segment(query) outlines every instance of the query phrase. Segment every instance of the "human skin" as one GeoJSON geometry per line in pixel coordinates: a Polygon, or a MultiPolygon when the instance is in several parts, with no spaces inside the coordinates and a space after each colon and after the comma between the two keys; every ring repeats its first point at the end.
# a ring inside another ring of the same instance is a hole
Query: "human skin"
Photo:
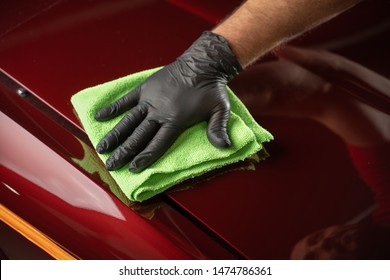
{"type": "Polygon", "coordinates": [[[119,124],[101,140],[97,147],[97,151],[101,153],[112,152],[106,163],[108,170],[115,170],[130,162],[130,171],[139,172],[157,160],[171,145],[179,134],[189,125],[202,121],[207,121],[213,125],[209,129],[218,141],[210,141],[214,143],[225,143],[217,147],[228,147],[230,143],[226,127],[229,116],[229,102],[227,98],[220,98],[219,102],[207,109],[205,113],[199,114],[204,108],[204,103],[190,102],[184,96],[199,98],[203,85],[207,84],[211,89],[204,92],[204,100],[226,95],[225,91],[214,90],[226,87],[221,79],[210,79],[210,77],[227,76],[229,81],[238,74],[242,67],[246,67],[268,51],[288,40],[326,21],[359,2],[359,0],[248,0],[227,19],[215,28],[206,41],[202,36],[202,43],[193,49],[191,46],[180,58],[148,78],[148,84],[154,85],[145,90],[146,83],[141,84],[136,95],[129,94],[98,112],[95,116],[97,120],[103,121],[116,116],[118,112],[129,111],[119,124]],[[194,116],[189,123],[179,124],[187,115],[194,116]],[[180,112],[172,118],[165,118],[165,113],[180,112]],[[185,77],[194,77],[195,83],[188,83],[185,77]],[[141,105],[147,105],[148,110],[139,111],[141,105]],[[169,127],[169,133],[158,134],[163,127],[165,132],[169,127]],[[171,110],[166,110],[167,106],[161,106],[167,103],[168,99],[171,110]],[[178,84],[173,83],[168,80],[183,81],[178,84]],[[134,119],[134,114],[138,109],[138,117],[134,119]],[[184,99],[188,104],[177,102],[184,99]],[[224,76],[225,68],[230,70],[224,76]],[[226,49],[226,53],[221,53],[221,49],[226,49]],[[215,52],[217,46],[223,47],[215,52]],[[176,73],[172,74],[172,69],[176,69],[176,73]],[[193,72],[198,67],[200,71],[193,72]],[[178,93],[173,97],[172,92],[178,93]],[[166,79],[171,76],[175,79],[166,79]],[[192,91],[196,94],[187,94],[192,91]],[[211,65],[215,67],[205,67],[211,65]],[[151,119],[152,115],[156,118],[151,119]]]}
{"type": "Polygon", "coordinates": [[[215,33],[225,37],[242,66],[246,67],[274,48],[336,16],[362,0],[271,0],[247,0],[237,10],[224,21],[212,30],[215,33]]]}

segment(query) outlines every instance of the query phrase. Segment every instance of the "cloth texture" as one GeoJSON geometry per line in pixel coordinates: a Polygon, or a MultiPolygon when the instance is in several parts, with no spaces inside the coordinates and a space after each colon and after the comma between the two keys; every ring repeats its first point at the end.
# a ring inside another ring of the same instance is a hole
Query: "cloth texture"
{"type": "MultiPolygon", "coordinates": [[[[183,132],[175,142],[161,158],[148,168],[139,173],[131,173],[126,166],[118,170],[109,172],[123,192],[130,200],[141,202],[150,198],[187,179],[194,178],[215,169],[244,160],[262,151],[260,160],[264,158],[264,149],[262,143],[272,140],[273,136],[256,122],[243,104],[228,87],[231,109],[231,114],[228,124],[228,132],[232,143],[231,147],[223,149],[214,147],[207,139],[207,123],[203,122],[195,125],[183,132]]],[[[99,122],[95,120],[94,115],[98,110],[108,105],[132,90],[160,68],[156,68],[136,73],[83,90],[72,96],[71,102],[91,142],[95,146],[115,125],[123,116],[119,116],[109,121],[99,122]]],[[[105,162],[110,154],[99,154],[100,159],[105,162]]]]}

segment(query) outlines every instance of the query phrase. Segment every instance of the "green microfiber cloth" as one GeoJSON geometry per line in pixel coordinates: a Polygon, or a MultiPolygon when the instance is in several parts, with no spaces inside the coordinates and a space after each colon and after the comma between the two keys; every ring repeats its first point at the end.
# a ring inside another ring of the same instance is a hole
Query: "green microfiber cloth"
{"type": "MultiPolygon", "coordinates": [[[[207,122],[202,122],[186,130],[160,159],[140,173],[130,173],[126,166],[110,173],[125,195],[132,201],[144,201],[178,183],[203,174],[207,172],[248,158],[263,149],[262,143],[274,139],[270,133],[258,125],[241,101],[228,89],[231,106],[231,114],[228,124],[228,132],[232,143],[231,147],[224,149],[215,148],[208,140],[206,134],[207,122]]],[[[86,132],[94,146],[110,131],[123,116],[119,116],[109,121],[99,122],[94,119],[95,112],[111,103],[132,90],[160,68],[140,72],[80,91],[71,97],[71,101],[80,120],[86,132]]],[[[105,162],[110,154],[98,155],[105,162]]]]}

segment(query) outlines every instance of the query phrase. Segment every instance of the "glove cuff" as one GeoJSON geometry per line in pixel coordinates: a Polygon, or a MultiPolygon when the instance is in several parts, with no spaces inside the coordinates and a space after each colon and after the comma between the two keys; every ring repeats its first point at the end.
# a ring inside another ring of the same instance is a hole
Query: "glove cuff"
{"type": "Polygon", "coordinates": [[[220,78],[222,78],[228,82],[240,73],[243,69],[232,50],[227,40],[222,36],[206,30],[178,59],[178,60],[183,62],[197,74],[201,76],[207,75],[215,75],[220,78]]]}

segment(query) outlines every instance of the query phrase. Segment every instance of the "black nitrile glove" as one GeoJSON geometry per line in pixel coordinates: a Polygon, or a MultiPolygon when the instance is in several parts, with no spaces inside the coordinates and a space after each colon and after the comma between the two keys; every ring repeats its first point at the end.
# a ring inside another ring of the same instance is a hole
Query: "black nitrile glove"
{"type": "Polygon", "coordinates": [[[129,171],[139,172],[153,163],[164,154],[182,132],[187,128],[201,121],[208,121],[207,135],[210,142],[216,147],[227,147],[231,145],[226,129],[230,111],[230,103],[226,88],[227,83],[242,69],[226,40],[222,36],[206,31],[188,50],[175,61],[153,74],[134,90],[110,105],[97,112],[95,118],[100,121],[111,119],[126,111],[130,110],[117,125],[100,141],[96,148],[99,153],[104,153],[113,151],[106,163],[107,170],[119,169],[131,160],[129,171]]]}

